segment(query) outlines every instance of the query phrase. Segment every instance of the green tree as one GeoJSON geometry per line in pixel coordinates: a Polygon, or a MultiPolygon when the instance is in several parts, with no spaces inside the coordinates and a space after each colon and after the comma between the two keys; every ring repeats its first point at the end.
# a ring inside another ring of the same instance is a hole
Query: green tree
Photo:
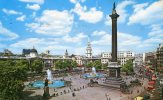
{"type": "Polygon", "coordinates": [[[102,68],[105,69],[107,69],[108,63],[104,64],[102,64],[102,68]]]}
{"type": "Polygon", "coordinates": [[[25,70],[21,67],[18,67],[16,61],[6,60],[8,61],[0,61],[0,100],[21,100],[23,93],[24,86],[23,81],[25,81],[27,79],[27,75],[25,70]]]}
{"type": "Polygon", "coordinates": [[[66,64],[62,62],[64,61],[59,60],[55,62],[55,68],[58,69],[64,69],[65,65],[66,64]]]}
{"type": "Polygon", "coordinates": [[[93,66],[97,69],[101,69],[102,68],[102,64],[100,60],[97,60],[93,62],[93,66]]]}
{"type": "Polygon", "coordinates": [[[76,67],[77,65],[76,61],[68,60],[63,60],[65,61],[58,60],[57,62],[56,60],[55,67],[57,69],[64,69],[68,68],[71,69],[76,67]]]}
{"type": "Polygon", "coordinates": [[[22,67],[23,69],[28,71],[29,69],[29,61],[27,60],[22,59],[20,60],[16,60],[16,66],[18,67],[22,67]]]}
{"type": "Polygon", "coordinates": [[[43,68],[43,63],[41,59],[36,59],[32,62],[31,66],[32,68],[32,71],[34,71],[38,73],[42,72],[43,68]]]}
{"type": "Polygon", "coordinates": [[[126,63],[126,64],[123,65],[121,70],[123,71],[121,72],[126,72],[126,74],[129,74],[133,72],[133,64],[132,60],[128,60],[126,63]]]}
{"type": "Polygon", "coordinates": [[[93,62],[89,62],[84,66],[89,67],[93,67],[93,62]]]}
{"type": "Polygon", "coordinates": [[[76,61],[71,61],[71,67],[74,68],[78,66],[76,65],[78,65],[76,61]]]}

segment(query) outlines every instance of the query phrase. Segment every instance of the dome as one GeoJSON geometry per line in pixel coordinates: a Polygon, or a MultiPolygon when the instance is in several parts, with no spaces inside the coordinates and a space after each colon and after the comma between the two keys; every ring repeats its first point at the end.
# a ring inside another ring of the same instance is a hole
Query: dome
{"type": "Polygon", "coordinates": [[[37,53],[37,50],[33,48],[33,50],[32,48],[30,52],[37,53]]]}

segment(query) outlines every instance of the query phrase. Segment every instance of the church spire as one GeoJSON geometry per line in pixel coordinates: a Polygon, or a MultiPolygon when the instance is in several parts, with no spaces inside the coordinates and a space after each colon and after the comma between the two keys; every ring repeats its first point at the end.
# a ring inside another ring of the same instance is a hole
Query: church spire
{"type": "Polygon", "coordinates": [[[68,56],[68,52],[66,48],[65,54],[65,58],[69,57],[68,56]]]}
{"type": "Polygon", "coordinates": [[[92,49],[91,44],[89,39],[88,37],[88,42],[86,50],[86,57],[91,58],[92,58],[92,49]]]}

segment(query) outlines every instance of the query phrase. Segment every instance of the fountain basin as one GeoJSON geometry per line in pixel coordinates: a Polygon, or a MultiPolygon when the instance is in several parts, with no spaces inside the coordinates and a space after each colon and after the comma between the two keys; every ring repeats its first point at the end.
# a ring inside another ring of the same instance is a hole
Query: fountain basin
{"type": "MultiPolygon", "coordinates": [[[[53,80],[49,83],[51,84],[48,84],[48,87],[53,88],[61,87],[65,86],[65,82],[63,81],[57,80],[53,80]]],[[[32,83],[32,87],[38,88],[42,88],[46,85],[44,85],[44,81],[40,80],[38,80],[32,83]]]]}
{"type": "Polygon", "coordinates": [[[83,74],[82,77],[85,78],[104,78],[105,76],[105,74],[99,73],[94,74],[90,73],[85,73],[87,74],[83,74]]]}

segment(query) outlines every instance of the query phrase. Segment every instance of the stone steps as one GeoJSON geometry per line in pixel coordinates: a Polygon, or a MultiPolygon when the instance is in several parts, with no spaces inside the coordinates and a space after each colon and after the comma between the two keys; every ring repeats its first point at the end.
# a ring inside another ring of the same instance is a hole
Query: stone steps
{"type": "Polygon", "coordinates": [[[109,84],[105,83],[102,83],[98,85],[110,87],[113,88],[120,89],[120,85],[109,84]]]}

